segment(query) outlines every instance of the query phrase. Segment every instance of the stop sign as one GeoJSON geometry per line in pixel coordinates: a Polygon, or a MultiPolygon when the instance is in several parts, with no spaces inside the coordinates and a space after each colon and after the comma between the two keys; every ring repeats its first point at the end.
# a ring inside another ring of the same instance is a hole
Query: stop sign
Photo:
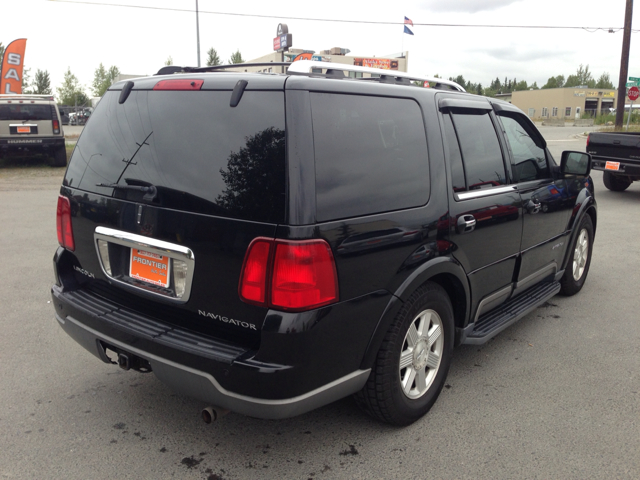
{"type": "Polygon", "coordinates": [[[640,95],[640,91],[637,86],[632,86],[634,87],[629,88],[628,92],[628,96],[631,101],[633,101],[637,100],[640,95]]]}

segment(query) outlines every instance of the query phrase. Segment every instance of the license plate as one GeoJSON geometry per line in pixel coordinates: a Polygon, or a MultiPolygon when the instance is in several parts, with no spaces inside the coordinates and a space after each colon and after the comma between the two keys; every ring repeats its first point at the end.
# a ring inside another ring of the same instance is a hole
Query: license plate
{"type": "Polygon", "coordinates": [[[605,170],[613,170],[618,171],[620,167],[620,162],[615,162],[607,161],[605,166],[605,170]]]}
{"type": "Polygon", "coordinates": [[[151,284],[167,288],[169,286],[170,264],[170,258],[166,256],[138,249],[131,249],[130,268],[130,277],[151,284]]]}
{"type": "Polygon", "coordinates": [[[31,127],[27,126],[21,126],[17,127],[17,133],[31,133],[31,127]]]}

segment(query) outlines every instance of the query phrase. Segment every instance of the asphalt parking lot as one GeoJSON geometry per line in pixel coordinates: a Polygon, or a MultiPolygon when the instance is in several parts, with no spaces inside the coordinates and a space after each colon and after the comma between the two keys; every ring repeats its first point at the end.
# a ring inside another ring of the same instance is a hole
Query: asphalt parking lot
{"type": "MultiPolygon", "coordinates": [[[[98,361],[64,334],[54,319],[49,290],[53,280],[52,259],[56,246],[55,207],[63,170],[44,166],[25,168],[11,167],[0,169],[0,245],[4,267],[0,271],[0,321],[4,330],[0,338],[0,432],[0,479],[83,479],[97,477],[143,479],[242,479],[246,478],[345,479],[435,478],[440,479],[640,479],[640,257],[638,253],[640,197],[640,183],[634,183],[624,194],[606,191],[599,172],[593,172],[599,215],[590,273],[582,293],[572,297],[556,297],[482,347],[466,346],[456,349],[447,386],[427,417],[402,430],[377,423],[362,414],[349,398],[293,419],[267,422],[232,413],[210,426],[200,420],[201,402],[175,394],[152,376],[123,371],[98,361]]],[[[585,150],[584,129],[541,127],[555,157],[564,149],[585,150]]]]}

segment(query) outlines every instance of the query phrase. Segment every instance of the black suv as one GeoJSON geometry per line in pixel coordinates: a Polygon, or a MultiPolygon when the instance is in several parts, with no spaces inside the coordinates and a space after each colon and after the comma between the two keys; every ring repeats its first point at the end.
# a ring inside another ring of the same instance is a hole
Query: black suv
{"type": "Polygon", "coordinates": [[[482,344],[559,292],[572,296],[581,289],[589,269],[596,222],[596,204],[587,153],[565,152],[558,167],[531,120],[511,104],[469,94],[453,83],[431,78],[432,89],[415,87],[406,73],[305,61],[292,64],[287,74],[242,73],[185,68],[183,72],[116,83],[106,93],[78,141],[62,184],[57,211],[59,247],[53,260],[57,282],[51,289],[58,322],[72,338],[105,362],[144,372],[151,372],[174,389],[223,409],[263,418],[291,417],[354,393],[359,406],[377,418],[398,425],[409,424],[428,412],[444,385],[455,344],[482,344]],[[349,78],[342,70],[355,70],[371,78],[349,78]]]}

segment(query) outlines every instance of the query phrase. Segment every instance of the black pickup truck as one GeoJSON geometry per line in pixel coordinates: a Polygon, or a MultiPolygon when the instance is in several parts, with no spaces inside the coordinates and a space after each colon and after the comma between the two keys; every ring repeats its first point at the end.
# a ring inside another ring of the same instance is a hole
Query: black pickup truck
{"type": "Polygon", "coordinates": [[[635,181],[640,180],[640,133],[634,132],[591,132],[587,141],[587,150],[593,157],[592,169],[604,171],[603,177],[604,185],[611,191],[624,191],[635,181]]]}

